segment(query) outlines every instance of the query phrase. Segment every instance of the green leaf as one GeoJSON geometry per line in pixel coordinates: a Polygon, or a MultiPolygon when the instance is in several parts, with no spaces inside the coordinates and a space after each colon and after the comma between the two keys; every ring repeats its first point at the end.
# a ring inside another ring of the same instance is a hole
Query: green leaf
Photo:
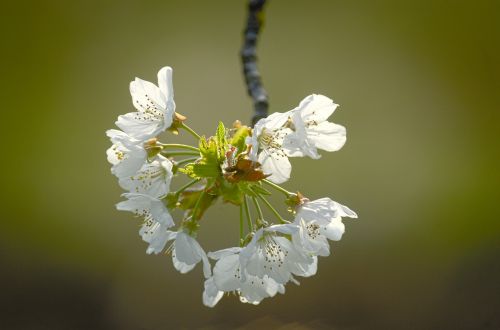
{"type": "Polygon", "coordinates": [[[217,195],[212,195],[204,192],[204,187],[196,188],[188,189],[181,193],[179,199],[179,207],[184,210],[186,210],[186,217],[192,216],[195,219],[200,219],[203,215],[206,210],[215,202],[218,197],[217,195]],[[198,201],[199,199],[199,203],[195,214],[193,214],[194,208],[198,201]]]}
{"type": "Polygon", "coordinates": [[[166,197],[164,198],[164,202],[169,209],[173,209],[177,207],[178,197],[175,193],[168,193],[166,197]]]}
{"type": "Polygon", "coordinates": [[[203,159],[195,163],[191,163],[187,164],[184,168],[179,170],[192,178],[197,179],[202,178],[217,177],[221,175],[221,171],[219,166],[217,162],[212,161],[208,162],[203,159]]]}
{"type": "Polygon", "coordinates": [[[241,205],[243,202],[243,193],[240,189],[238,184],[234,184],[230,183],[225,180],[221,180],[219,188],[220,193],[222,197],[225,202],[229,202],[236,205],[241,205]]]}
{"type": "Polygon", "coordinates": [[[219,122],[217,129],[216,135],[217,139],[217,143],[221,145],[224,145],[226,141],[226,136],[225,138],[226,132],[223,122],[219,122]]]}
{"type": "Polygon", "coordinates": [[[238,150],[237,154],[239,154],[244,151],[246,150],[246,139],[249,135],[250,129],[246,126],[241,126],[241,127],[237,129],[233,136],[231,138],[229,142],[232,146],[235,146],[238,150]]]}
{"type": "Polygon", "coordinates": [[[223,161],[225,157],[225,153],[228,149],[226,137],[226,130],[223,123],[219,122],[216,133],[216,141],[218,157],[219,161],[221,162],[223,161]]]}

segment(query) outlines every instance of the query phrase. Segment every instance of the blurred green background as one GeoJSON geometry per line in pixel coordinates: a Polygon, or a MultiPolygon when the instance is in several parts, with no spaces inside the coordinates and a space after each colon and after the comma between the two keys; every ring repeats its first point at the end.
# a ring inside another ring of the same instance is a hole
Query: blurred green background
{"type": "MultiPolygon", "coordinates": [[[[497,0],[455,1],[433,0],[409,1],[298,1],[272,0],[266,8],[266,23],[259,45],[260,67],[273,111],[288,111],[311,93],[326,94],[342,106],[330,119],[348,127],[348,142],[341,151],[324,155],[321,161],[293,159],[292,179],[284,185],[291,190],[299,189],[313,199],[328,196],[358,211],[359,220],[347,220],[344,240],[332,245],[332,256],[320,259],[318,275],[301,281],[300,287],[289,284],[285,293],[256,306],[240,304],[234,296],[225,297],[214,310],[201,305],[203,282],[201,268],[182,276],[172,266],[170,256],[146,256],[146,244],[138,237],[139,222],[129,214],[114,210],[121,192],[104,155],[109,143],[104,133],[119,115],[133,110],[127,85],[136,76],[155,82],[157,70],[166,65],[173,66],[177,111],[189,117],[190,126],[203,133],[212,134],[220,118],[229,126],[236,118],[248,123],[253,111],[243,81],[238,54],[246,13],[245,1],[12,1],[2,3],[1,20],[2,110],[1,114],[2,168],[0,243],[0,329],[47,329],[132,328],[143,329],[199,328],[396,329],[500,329],[500,225],[499,198],[500,4],[497,0]]],[[[200,239],[207,251],[237,244],[238,209],[218,203],[203,221],[200,239]]],[[[174,141],[191,142],[189,137],[180,137],[174,141]]]]}

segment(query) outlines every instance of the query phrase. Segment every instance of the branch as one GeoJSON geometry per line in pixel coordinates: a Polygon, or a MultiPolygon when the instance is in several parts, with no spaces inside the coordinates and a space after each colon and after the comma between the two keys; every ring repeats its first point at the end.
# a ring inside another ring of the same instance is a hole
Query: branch
{"type": "Polygon", "coordinates": [[[263,24],[263,8],[266,0],[249,0],[248,5],[248,18],[246,27],[244,31],[244,42],[241,51],[241,56],[243,67],[243,72],[245,79],[249,96],[252,98],[254,105],[254,114],[252,118],[252,127],[260,119],[267,117],[268,111],[268,95],[262,85],[260,73],[257,68],[257,57],[256,46],[259,32],[263,24]]]}

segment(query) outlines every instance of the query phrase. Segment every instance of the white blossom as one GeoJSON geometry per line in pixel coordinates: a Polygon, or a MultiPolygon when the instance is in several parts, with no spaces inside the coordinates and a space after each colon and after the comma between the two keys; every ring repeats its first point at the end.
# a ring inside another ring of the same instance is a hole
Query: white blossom
{"type": "Polygon", "coordinates": [[[287,135],[283,142],[283,148],[289,157],[299,157],[308,156],[314,159],[320,158],[317,148],[327,151],[337,151],[345,144],[346,138],[346,131],[345,127],[327,121],[328,117],[334,112],[338,105],[326,96],[313,94],[308,96],[301,101],[298,107],[292,110],[291,122],[292,134],[287,135]]]}
{"type": "Polygon", "coordinates": [[[149,195],[133,193],[125,193],[121,195],[128,199],[125,201],[119,202],[116,206],[118,210],[134,212],[133,213],[137,216],[143,217],[146,222],[150,220],[158,223],[168,228],[174,225],[173,219],[163,201],[149,195]]]}
{"type": "Polygon", "coordinates": [[[240,263],[240,258],[239,254],[243,248],[235,247],[208,253],[211,258],[217,260],[213,270],[212,282],[205,282],[205,292],[203,296],[205,305],[212,307],[216,304],[219,299],[207,299],[210,297],[222,297],[222,292],[237,292],[241,302],[257,305],[265,298],[274,296],[277,292],[284,293],[284,285],[278,283],[265,274],[262,278],[246,273],[243,277],[244,269],[240,263]],[[205,299],[213,304],[210,305],[205,303],[205,299]]]}
{"type": "Polygon", "coordinates": [[[130,91],[132,98],[133,104],[137,111],[119,116],[116,125],[125,132],[136,139],[143,141],[156,136],[172,125],[175,107],[172,78],[172,68],[168,67],[163,67],[158,73],[158,87],[150,82],[137,78],[130,83],[130,91]]]}
{"type": "Polygon", "coordinates": [[[111,172],[119,178],[132,176],[141,168],[146,161],[147,157],[147,153],[142,142],[131,137],[122,131],[112,129],[105,132],[113,144],[107,151],[107,159],[112,165],[111,172]]]}
{"type": "Polygon", "coordinates": [[[144,223],[139,232],[140,235],[145,242],[150,243],[145,253],[149,254],[153,253],[158,254],[163,251],[166,244],[169,240],[173,239],[174,232],[168,230],[169,226],[159,223],[153,220],[149,219],[144,223]]]}
{"type": "Polygon", "coordinates": [[[329,244],[327,238],[324,234],[320,225],[314,220],[307,222],[299,217],[294,221],[299,227],[298,231],[292,235],[292,240],[295,245],[300,249],[309,253],[313,255],[324,256],[328,256],[330,253],[329,244]]]}
{"type": "Polygon", "coordinates": [[[283,113],[276,112],[267,117],[260,120],[254,126],[251,138],[248,138],[247,143],[252,146],[250,157],[253,161],[257,161],[262,164],[262,169],[265,174],[271,174],[268,178],[271,181],[278,184],[286,181],[290,178],[291,166],[285,151],[282,146],[283,142],[287,135],[291,134],[292,130],[285,125],[292,114],[291,112],[283,113]]]}
{"type": "Polygon", "coordinates": [[[293,275],[308,277],[314,275],[317,269],[317,257],[306,253],[297,248],[288,238],[278,235],[278,233],[290,235],[294,233],[298,230],[298,226],[294,224],[287,224],[283,225],[276,225],[265,228],[261,228],[257,231],[249,244],[240,251],[240,261],[244,272],[242,273],[243,279],[246,273],[262,278],[267,275],[270,278],[280,284],[284,284],[291,280],[293,275]]]}
{"type": "Polygon", "coordinates": [[[301,157],[308,156],[314,159],[320,158],[317,148],[329,151],[337,151],[346,143],[346,131],[344,127],[327,121],[328,117],[333,113],[338,105],[326,96],[313,94],[303,99],[297,108],[284,113],[277,112],[258,121],[253,129],[252,136],[247,142],[252,145],[251,156],[252,160],[260,162],[264,173],[270,174],[268,179],[275,183],[282,183],[290,179],[291,165],[288,157],[301,157]]]}
{"type": "Polygon", "coordinates": [[[301,206],[297,212],[294,223],[300,226],[300,230],[293,234],[293,240],[296,245],[308,252],[322,256],[329,256],[329,246],[326,239],[337,241],[340,240],[345,230],[345,226],[342,222],[342,217],[346,217],[357,218],[357,214],[347,207],[328,198],[323,198],[316,200],[307,202],[301,206]]]}
{"type": "Polygon", "coordinates": [[[213,307],[219,302],[222,297],[224,293],[224,292],[219,290],[215,284],[214,281],[214,277],[210,277],[204,281],[204,290],[202,296],[203,304],[208,307],[213,307]]]}
{"type": "Polygon", "coordinates": [[[127,177],[122,177],[118,180],[121,187],[133,193],[137,193],[149,195],[153,197],[160,198],[166,195],[170,190],[170,185],[173,174],[172,169],[173,165],[171,161],[161,155],[157,155],[154,161],[144,163],[142,167],[134,175],[127,177]]]}
{"type": "Polygon", "coordinates": [[[198,262],[202,261],[203,265],[203,271],[205,278],[209,278],[211,275],[211,268],[206,254],[195,238],[188,233],[181,229],[171,235],[171,239],[175,239],[171,248],[172,250],[172,259],[174,267],[180,272],[184,274],[192,270],[198,262]]]}

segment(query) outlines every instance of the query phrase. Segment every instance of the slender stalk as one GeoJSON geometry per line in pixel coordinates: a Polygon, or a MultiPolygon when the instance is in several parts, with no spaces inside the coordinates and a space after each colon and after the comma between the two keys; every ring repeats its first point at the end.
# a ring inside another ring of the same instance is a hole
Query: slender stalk
{"type": "Polygon", "coordinates": [[[240,207],[239,213],[240,219],[240,247],[243,246],[244,237],[242,236],[244,235],[243,224],[244,220],[243,219],[243,207],[241,204],[240,207]]]}
{"type": "Polygon", "coordinates": [[[193,146],[182,144],[162,144],[161,146],[164,148],[170,148],[185,149],[194,151],[199,152],[199,149],[193,146]]]}
{"type": "Polygon", "coordinates": [[[199,181],[199,179],[195,179],[191,181],[186,184],[177,190],[175,194],[178,195],[188,188],[190,187],[199,181]]]}
{"type": "Polygon", "coordinates": [[[192,214],[192,220],[199,220],[196,217],[196,213],[198,208],[205,193],[205,190],[202,190],[198,199],[193,209],[192,214]]]}
{"type": "Polygon", "coordinates": [[[277,190],[283,193],[288,197],[289,196],[294,194],[290,192],[278,185],[266,179],[265,179],[261,181],[267,184],[277,190]]]}
{"type": "Polygon", "coordinates": [[[189,158],[181,160],[175,162],[176,165],[178,166],[188,163],[190,163],[197,160],[198,159],[200,158],[198,157],[192,157],[194,158],[189,158]]]}
{"type": "Polygon", "coordinates": [[[246,215],[248,228],[249,232],[252,232],[253,230],[253,224],[252,224],[250,211],[248,205],[247,197],[246,195],[244,196],[243,205],[246,215]]]}
{"type": "Polygon", "coordinates": [[[264,198],[261,194],[256,193],[259,198],[260,199],[261,199],[272,212],[276,217],[281,224],[289,223],[288,221],[284,220],[276,209],[272,206],[268,200],[264,198]]]}
{"type": "Polygon", "coordinates": [[[179,127],[184,129],[188,132],[194,137],[198,140],[202,139],[201,138],[201,136],[194,131],[194,130],[184,123],[181,123],[183,124],[179,127]]]}
{"type": "Polygon", "coordinates": [[[260,206],[256,197],[252,196],[252,199],[258,214],[260,220],[264,220],[264,218],[262,210],[260,206]]]}
{"type": "Polygon", "coordinates": [[[199,153],[197,153],[193,151],[171,151],[165,152],[167,151],[162,151],[161,154],[166,157],[181,156],[199,156],[199,153]]]}

